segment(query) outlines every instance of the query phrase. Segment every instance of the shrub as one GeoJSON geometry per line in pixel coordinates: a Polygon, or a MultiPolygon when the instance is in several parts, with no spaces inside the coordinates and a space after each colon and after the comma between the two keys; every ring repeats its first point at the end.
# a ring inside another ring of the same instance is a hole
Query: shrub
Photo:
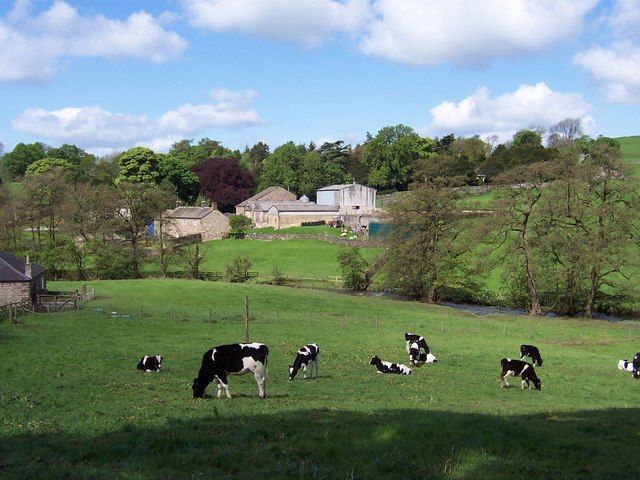
{"type": "Polygon", "coordinates": [[[250,227],[252,221],[247,217],[243,215],[232,215],[229,217],[230,231],[230,236],[236,238],[244,238],[246,229],[250,227]]]}
{"type": "Polygon", "coordinates": [[[271,284],[276,285],[280,286],[285,284],[285,278],[279,266],[275,265],[272,270],[273,280],[271,284]]]}
{"type": "Polygon", "coordinates": [[[122,245],[113,243],[114,244],[103,244],[96,248],[95,255],[95,266],[97,274],[100,279],[129,279],[135,277],[135,270],[134,261],[128,249],[122,245]]]}
{"type": "Polygon", "coordinates": [[[368,273],[368,263],[361,255],[358,247],[342,247],[338,253],[337,257],[339,265],[343,278],[344,288],[355,291],[362,291],[367,290],[371,282],[370,276],[368,273]]]}
{"type": "Polygon", "coordinates": [[[226,265],[225,270],[228,281],[235,283],[241,283],[246,282],[249,278],[249,271],[252,265],[248,257],[235,255],[230,263],[226,265]]]}

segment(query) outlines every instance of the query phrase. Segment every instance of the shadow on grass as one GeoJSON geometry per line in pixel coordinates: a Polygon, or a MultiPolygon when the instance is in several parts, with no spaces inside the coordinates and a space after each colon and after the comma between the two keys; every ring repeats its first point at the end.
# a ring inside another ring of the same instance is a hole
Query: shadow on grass
{"type": "Polygon", "coordinates": [[[65,433],[1,435],[0,440],[0,475],[4,478],[142,478],[146,479],[179,478],[367,478],[400,478],[404,479],[443,478],[483,479],[488,478],[620,479],[640,477],[640,458],[637,447],[640,424],[640,409],[620,409],[512,416],[453,413],[421,410],[382,410],[369,413],[326,410],[313,410],[226,417],[219,415],[212,404],[213,415],[191,420],[170,418],[160,427],[123,426],[120,430],[94,436],[76,436],[65,433]]]}

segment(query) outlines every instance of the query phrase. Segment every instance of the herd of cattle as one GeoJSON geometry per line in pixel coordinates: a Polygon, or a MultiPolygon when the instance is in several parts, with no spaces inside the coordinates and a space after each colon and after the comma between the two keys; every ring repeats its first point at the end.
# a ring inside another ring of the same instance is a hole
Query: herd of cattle
{"type": "MultiPolygon", "coordinates": [[[[259,343],[239,343],[213,347],[204,354],[198,376],[192,380],[193,398],[203,397],[206,387],[214,381],[217,385],[217,397],[220,398],[223,389],[227,397],[231,398],[228,386],[227,375],[243,375],[251,371],[258,385],[260,398],[266,398],[265,387],[266,369],[269,350],[266,345],[259,343]]],[[[537,390],[541,390],[541,381],[535,371],[534,366],[541,367],[543,363],[538,347],[531,345],[520,345],[520,359],[502,358],[500,380],[502,387],[509,388],[508,376],[520,377],[522,388],[530,388],[532,384],[537,390]],[[524,362],[525,357],[530,357],[532,363],[524,362]]],[[[289,365],[289,379],[293,380],[300,369],[303,373],[303,378],[307,378],[307,369],[311,378],[314,371],[317,379],[320,348],[315,342],[304,346],[298,350],[293,364],[289,365]]],[[[409,364],[418,368],[426,363],[437,363],[437,359],[422,336],[405,332],[406,351],[409,356],[409,364]]],[[[374,365],[380,374],[401,374],[408,375],[412,373],[412,369],[403,364],[383,361],[376,355],[370,359],[369,364],[374,365]]],[[[163,357],[159,355],[143,356],[136,367],[146,372],[161,371],[163,357]]],[[[640,379],[640,352],[638,351],[631,362],[625,359],[618,362],[619,370],[631,372],[634,378],[640,379]]]]}

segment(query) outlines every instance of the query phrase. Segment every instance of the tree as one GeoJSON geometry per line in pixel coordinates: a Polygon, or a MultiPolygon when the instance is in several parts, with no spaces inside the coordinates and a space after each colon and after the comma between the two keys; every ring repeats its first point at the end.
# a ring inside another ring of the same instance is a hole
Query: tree
{"type": "Polygon", "coordinates": [[[351,145],[344,145],[344,141],[340,140],[332,142],[325,142],[318,150],[318,152],[325,161],[329,161],[338,165],[344,174],[348,174],[348,169],[351,157],[351,145]]]}
{"type": "Polygon", "coordinates": [[[249,272],[252,264],[248,257],[244,256],[235,255],[230,263],[225,266],[225,270],[228,281],[235,283],[242,283],[247,281],[250,277],[249,272]]]}
{"type": "Polygon", "coordinates": [[[343,278],[343,284],[346,289],[354,291],[362,291],[367,290],[372,280],[368,274],[369,264],[362,256],[358,248],[345,246],[341,248],[337,255],[338,264],[343,278]]]}
{"type": "Polygon", "coordinates": [[[48,156],[30,164],[27,168],[25,174],[40,174],[56,169],[64,174],[68,177],[75,170],[74,166],[68,160],[55,157],[48,156]]]}
{"type": "Polygon", "coordinates": [[[213,157],[232,158],[240,161],[240,152],[231,150],[225,147],[219,142],[206,137],[199,140],[197,144],[192,145],[194,139],[184,139],[173,144],[172,148],[168,151],[168,156],[176,158],[188,167],[203,162],[207,159],[213,157]]]}
{"type": "Polygon", "coordinates": [[[292,142],[288,142],[275,149],[273,153],[269,155],[263,163],[263,169],[258,190],[263,190],[271,186],[281,186],[297,193],[299,192],[299,181],[298,174],[300,166],[304,157],[304,152],[292,142]]]}
{"type": "Polygon", "coordinates": [[[9,178],[13,180],[24,175],[28,166],[32,163],[45,157],[46,157],[46,153],[45,146],[39,142],[28,144],[21,143],[17,144],[11,152],[9,152],[2,156],[5,172],[8,174],[9,178]]]}
{"type": "Polygon", "coordinates": [[[542,139],[541,134],[536,131],[527,129],[523,129],[515,133],[513,137],[512,144],[514,146],[518,146],[527,145],[531,146],[536,147],[542,146],[542,139]]]}
{"type": "Polygon", "coordinates": [[[579,138],[583,136],[583,132],[581,119],[577,118],[567,118],[550,127],[547,143],[551,147],[564,147],[569,145],[579,138]]]}
{"type": "Polygon", "coordinates": [[[160,174],[161,183],[166,187],[170,186],[175,189],[177,196],[182,200],[188,203],[193,204],[198,195],[200,185],[200,181],[197,175],[188,169],[189,168],[176,157],[168,155],[159,155],[158,170],[160,174]]]}
{"type": "Polygon", "coordinates": [[[240,167],[238,161],[227,158],[209,158],[205,162],[192,166],[192,171],[198,176],[200,183],[200,193],[214,201],[222,212],[233,212],[236,205],[251,196],[254,185],[251,175],[240,167]]]}
{"type": "Polygon", "coordinates": [[[366,144],[363,160],[369,171],[369,183],[379,188],[390,189],[405,189],[411,180],[412,170],[420,150],[419,137],[411,128],[404,125],[383,127],[373,139],[366,144]]]}
{"type": "Polygon", "coordinates": [[[309,151],[304,156],[299,168],[298,178],[299,180],[298,192],[306,195],[315,199],[317,189],[321,188],[324,186],[343,183],[346,180],[344,174],[339,164],[331,160],[324,159],[318,151],[309,151]]]}
{"type": "Polygon", "coordinates": [[[400,293],[423,299],[429,302],[434,302],[439,288],[443,286],[459,272],[463,266],[462,257],[468,250],[471,242],[460,241],[464,228],[458,221],[455,192],[449,189],[439,188],[429,185],[418,185],[390,206],[390,216],[392,231],[385,257],[386,281],[389,286],[400,293]]]}
{"type": "Polygon", "coordinates": [[[243,238],[245,234],[245,230],[251,226],[251,220],[244,215],[231,215],[229,218],[230,231],[230,235],[235,238],[243,238]]]}
{"type": "Polygon", "coordinates": [[[118,159],[119,172],[115,182],[117,185],[123,182],[136,183],[147,183],[154,184],[158,183],[160,179],[159,164],[158,156],[151,150],[145,147],[134,147],[121,154],[118,159]]]}

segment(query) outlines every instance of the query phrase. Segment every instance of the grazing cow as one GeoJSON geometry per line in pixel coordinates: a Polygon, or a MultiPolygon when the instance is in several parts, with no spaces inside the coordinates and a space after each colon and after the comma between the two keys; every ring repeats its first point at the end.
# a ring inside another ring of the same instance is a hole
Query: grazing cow
{"type": "Polygon", "coordinates": [[[412,365],[416,367],[422,366],[425,363],[436,363],[437,359],[434,355],[430,353],[430,349],[426,341],[422,336],[407,332],[405,334],[406,350],[409,355],[409,360],[412,365]]]}
{"type": "Polygon", "coordinates": [[[163,357],[159,355],[155,355],[151,356],[145,356],[141,358],[137,365],[137,369],[145,372],[149,372],[153,371],[157,372],[161,370],[163,357]]]}
{"type": "Polygon", "coordinates": [[[543,362],[541,358],[539,350],[536,346],[530,345],[521,345],[520,348],[521,357],[520,360],[524,360],[525,357],[529,356],[535,366],[542,366],[543,362]]]}
{"type": "Polygon", "coordinates": [[[537,390],[541,390],[541,382],[535,372],[533,365],[523,361],[507,358],[503,358],[501,361],[501,371],[500,380],[503,387],[508,388],[509,386],[507,379],[510,376],[517,376],[521,377],[521,383],[523,390],[526,386],[531,389],[530,381],[534,385],[537,390]]]}
{"type": "Polygon", "coordinates": [[[318,365],[320,349],[317,344],[313,343],[300,348],[295,359],[293,364],[289,366],[289,379],[294,380],[298,370],[302,367],[303,374],[303,378],[307,379],[306,374],[307,368],[310,368],[310,377],[312,377],[314,368],[316,373],[316,379],[318,376],[318,365]]]}
{"type": "Polygon", "coordinates": [[[386,374],[386,373],[393,374],[402,374],[407,375],[411,374],[411,369],[406,366],[402,364],[386,362],[381,360],[378,356],[373,356],[368,364],[375,365],[377,369],[377,373],[386,374]]]}
{"type": "Polygon", "coordinates": [[[259,388],[259,397],[265,399],[265,372],[269,350],[266,345],[260,343],[234,344],[217,346],[209,350],[203,355],[202,362],[198,375],[193,381],[192,389],[194,398],[203,397],[206,388],[212,381],[216,381],[218,386],[217,397],[221,397],[221,390],[224,389],[227,397],[231,398],[228,386],[227,374],[241,375],[252,372],[259,388]]]}

